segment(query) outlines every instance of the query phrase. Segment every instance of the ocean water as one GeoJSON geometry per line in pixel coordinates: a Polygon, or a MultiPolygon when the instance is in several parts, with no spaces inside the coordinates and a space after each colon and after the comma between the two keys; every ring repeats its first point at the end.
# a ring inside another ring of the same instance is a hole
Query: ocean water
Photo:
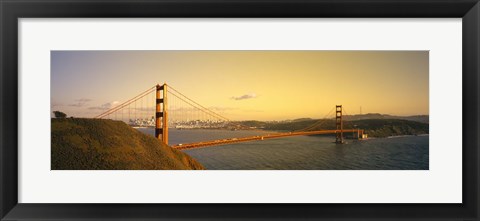
{"type": "MultiPolygon", "coordinates": [[[[334,144],[335,136],[317,135],[319,136],[300,136],[249,142],[208,147],[183,151],[191,156],[204,165],[207,169],[216,170],[429,170],[429,136],[409,136],[371,139],[359,141],[347,139],[347,144],[334,144]]],[[[260,135],[259,131],[202,130],[183,130],[169,129],[169,143],[174,144],[247,136],[260,135]]],[[[153,128],[138,128],[144,133],[153,135],[153,128]]],[[[266,134],[271,132],[263,132],[266,134]]]]}

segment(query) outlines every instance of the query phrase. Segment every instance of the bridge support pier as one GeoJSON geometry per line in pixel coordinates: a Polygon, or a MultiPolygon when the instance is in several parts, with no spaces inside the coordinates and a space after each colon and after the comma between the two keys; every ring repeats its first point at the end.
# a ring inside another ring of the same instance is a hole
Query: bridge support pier
{"type": "Polygon", "coordinates": [[[359,139],[358,137],[359,140],[366,139],[368,135],[369,134],[365,134],[364,130],[360,130],[359,133],[359,139]]]}
{"type": "Polygon", "coordinates": [[[156,89],[156,98],[155,129],[155,137],[163,142],[163,143],[168,144],[168,126],[167,97],[167,84],[165,83],[162,85],[157,84],[156,89]]]}
{"type": "Polygon", "coordinates": [[[343,127],[342,110],[342,105],[336,105],[336,141],[334,141],[338,144],[342,144],[344,143],[343,134],[343,127]]]}

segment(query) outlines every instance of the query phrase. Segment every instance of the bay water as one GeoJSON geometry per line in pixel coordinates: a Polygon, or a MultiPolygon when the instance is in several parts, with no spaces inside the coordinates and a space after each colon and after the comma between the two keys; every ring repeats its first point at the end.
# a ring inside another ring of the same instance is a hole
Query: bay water
{"type": "MultiPolygon", "coordinates": [[[[335,135],[316,135],[314,136],[298,136],[215,146],[186,150],[181,150],[193,157],[209,170],[429,170],[429,136],[404,136],[385,138],[373,138],[366,140],[347,139],[347,144],[335,144],[335,135]]],[[[236,130],[238,131],[202,129],[180,130],[171,128],[169,132],[169,145],[202,141],[252,136],[276,132],[268,131],[236,130]]],[[[137,128],[142,132],[153,136],[154,128],[137,128]]]]}

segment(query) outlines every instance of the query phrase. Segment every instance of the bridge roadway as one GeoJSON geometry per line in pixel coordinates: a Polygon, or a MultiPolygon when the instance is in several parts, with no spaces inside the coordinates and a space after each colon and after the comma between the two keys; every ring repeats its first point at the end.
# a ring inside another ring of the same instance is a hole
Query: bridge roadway
{"type": "MultiPolygon", "coordinates": [[[[294,136],[310,135],[331,134],[336,134],[338,130],[319,130],[317,131],[313,131],[291,132],[278,133],[255,136],[237,138],[221,139],[215,140],[190,143],[180,144],[171,146],[176,149],[191,149],[219,145],[237,143],[268,139],[278,138],[294,136]]],[[[364,133],[362,129],[344,129],[342,133],[353,133],[357,132],[360,136],[364,133]]]]}

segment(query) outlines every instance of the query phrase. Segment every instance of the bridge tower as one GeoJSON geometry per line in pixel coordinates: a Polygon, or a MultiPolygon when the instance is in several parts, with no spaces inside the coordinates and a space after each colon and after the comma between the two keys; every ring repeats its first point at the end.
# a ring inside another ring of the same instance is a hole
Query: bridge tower
{"type": "Polygon", "coordinates": [[[167,99],[167,84],[165,83],[162,85],[157,84],[156,89],[156,111],[155,118],[156,116],[155,127],[155,137],[160,140],[164,142],[162,143],[168,144],[168,124],[167,99]]]}
{"type": "Polygon", "coordinates": [[[338,144],[342,144],[344,143],[343,134],[343,127],[342,110],[342,105],[336,105],[336,143],[338,144]]]}

